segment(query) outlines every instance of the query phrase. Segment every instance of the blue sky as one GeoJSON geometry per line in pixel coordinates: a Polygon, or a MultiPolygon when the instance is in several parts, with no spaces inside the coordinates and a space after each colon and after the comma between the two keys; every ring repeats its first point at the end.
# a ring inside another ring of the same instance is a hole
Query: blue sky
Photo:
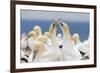
{"type": "MultiPolygon", "coordinates": [[[[83,41],[87,39],[89,34],[89,26],[90,14],[88,13],[84,13],[80,12],[82,13],[76,12],[78,13],[74,12],[68,12],[54,11],[42,11],[28,10],[21,10],[20,14],[21,12],[21,34],[23,33],[27,33],[32,30],[32,29],[35,25],[39,25],[42,29],[43,32],[47,31],[50,25],[51,24],[56,20],[59,18],[63,19],[61,20],[63,21],[69,25],[70,30],[71,34],[78,33],[79,33],[81,41],[83,41]]],[[[60,29],[58,29],[58,33],[61,33],[60,29]]]]}

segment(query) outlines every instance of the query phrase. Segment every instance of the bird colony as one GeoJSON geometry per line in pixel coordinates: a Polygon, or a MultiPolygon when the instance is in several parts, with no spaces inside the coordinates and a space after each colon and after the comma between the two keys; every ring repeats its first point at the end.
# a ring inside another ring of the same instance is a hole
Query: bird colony
{"type": "Polygon", "coordinates": [[[21,50],[20,62],[23,63],[27,63],[44,62],[53,62],[68,61],[72,61],[85,60],[89,59],[90,55],[90,51],[89,38],[83,42],[80,41],[80,37],[78,33],[74,33],[73,35],[70,34],[70,30],[68,26],[68,24],[65,24],[67,23],[57,21],[57,22],[52,23],[49,27],[47,31],[43,33],[41,27],[37,25],[35,25],[31,31],[26,34],[27,33],[23,33],[21,36],[21,47],[20,52],[21,50]],[[57,29],[59,26],[62,32],[62,34],[60,33],[57,34],[57,29]]]}

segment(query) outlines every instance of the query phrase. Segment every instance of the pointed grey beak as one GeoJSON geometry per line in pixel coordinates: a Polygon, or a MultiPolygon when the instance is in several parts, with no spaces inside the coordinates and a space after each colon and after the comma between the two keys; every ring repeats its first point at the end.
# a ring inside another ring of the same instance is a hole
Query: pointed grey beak
{"type": "Polygon", "coordinates": [[[55,22],[53,25],[53,29],[58,26],[57,25],[55,22]]]}
{"type": "Polygon", "coordinates": [[[62,28],[64,27],[64,24],[61,22],[59,22],[58,25],[61,29],[62,28]]]}
{"type": "Polygon", "coordinates": [[[63,28],[63,23],[61,23],[60,24],[63,28]]]}

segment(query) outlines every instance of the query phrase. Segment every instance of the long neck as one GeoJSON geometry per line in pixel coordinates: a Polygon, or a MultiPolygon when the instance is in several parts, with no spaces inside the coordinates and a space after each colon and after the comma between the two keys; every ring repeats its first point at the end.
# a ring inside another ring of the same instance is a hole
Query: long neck
{"type": "Polygon", "coordinates": [[[51,41],[53,46],[57,45],[56,44],[56,31],[54,31],[54,32],[50,34],[51,41]]]}
{"type": "Polygon", "coordinates": [[[68,32],[64,32],[63,30],[63,40],[67,40],[70,41],[71,37],[69,30],[68,32]]]}
{"type": "Polygon", "coordinates": [[[42,31],[41,30],[37,33],[40,35],[42,35],[42,31]]]}
{"type": "Polygon", "coordinates": [[[80,43],[80,39],[78,39],[74,42],[76,42],[76,45],[80,43]]]}

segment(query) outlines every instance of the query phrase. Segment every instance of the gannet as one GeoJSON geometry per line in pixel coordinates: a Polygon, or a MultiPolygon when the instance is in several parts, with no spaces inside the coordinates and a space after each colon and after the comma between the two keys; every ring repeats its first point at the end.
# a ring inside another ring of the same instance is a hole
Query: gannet
{"type": "Polygon", "coordinates": [[[37,44],[42,46],[40,47],[35,46],[37,47],[34,46],[34,48],[38,48],[36,57],[34,58],[33,62],[51,62],[60,61],[61,59],[61,55],[58,45],[56,45],[56,41],[53,39],[55,39],[56,31],[56,24],[51,24],[49,28],[50,37],[52,44],[51,48],[50,45],[49,47],[47,43],[48,41],[48,36],[44,35],[38,38],[38,41],[42,43],[40,44],[41,43],[37,44]],[[42,52],[38,50],[41,49],[42,49],[42,52]],[[53,32],[53,33],[52,34],[52,32],[53,32]],[[38,51],[39,51],[39,52],[38,53],[38,51]]]}
{"type": "Polygon", "coordinates": [[[88,39],[88,40],[83,41],[85,42],[81,42],[79,37],[78,33],[75,33],[72,37],[72,38],[74,42],[75,47],[80,51],[86,54],[82,57],[84,57],[88,56],[89,58],[90,51],[89,38],[88,39]]]}
{"type": "Polygon", "coordinates": [[[69,61],[74,60],[80,60],[82,57],[78,49],[73,46],[71,42],[71,35],[69,29],[68,24],[65,24],[64,22],[60,22],[62,23],[59,23],[59,25],[63,33],[63,46],[61,50],[61,51],[63,55],[63,59],[64,61],[68,61],[71,60],[69,61]]]}
{"type": "Polygon", "coordinates": [[[86,54],[84,55],[83,58],[91,56],[90,55],[90,41],[88,40],[85,41],[75,46],[77,48],[82,52],[86,54]]]}

